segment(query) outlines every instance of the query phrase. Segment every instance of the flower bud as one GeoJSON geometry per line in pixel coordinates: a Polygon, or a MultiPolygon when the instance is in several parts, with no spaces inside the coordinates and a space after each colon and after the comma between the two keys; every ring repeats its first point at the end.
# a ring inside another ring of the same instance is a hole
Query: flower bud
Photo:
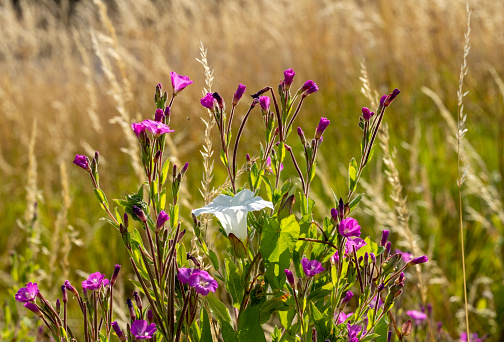
{"type": "Polygon", "coordinates": [[[391,241],[387,242],[385,248],[386,246],[386,254],[389,255],[391,250],[391,242],[389,242],[391,241]]]}
{"type": "Polygon", "coordinates": [[[153,312],[150,308],[147,313],[147,319],[150,325],[151,324],[152,324],[154,319],[153,314],[153,312]]]}
{"type": "Polygon", "coordinates": [[[114,331],[120,340],[121,342],[125,342],[126,340],[125,334],[123,332],[120,328],[118,323],[116,320],[114,323],[113,321],[111,325],[114,331]]]}
{"type": "Polygon", "coordinates": [[[335,226],[339,220],[338,214],[338,210],[336,208],[332,208],[331,211],[331,221],[335,226]]]}
{"type": "Polygon", "coordinates": [[[119,272],[121,268],[121,265],[115,265],[115,268],[110,282],[112,286],[114,285],[118,277],[119,272]]]}
{"type": "Polygon", "coordinates": [[[370,253],[371,262],[374,264],[375,262],[376,264],[376,257],[374,253],[370,253]]]}
{"type": "Polygon", "coordinates": [[[169,219],[170,218],[166,212],[165,211],[161,211],[158,216],[157,222],[156,225],[156,231],[159,232],[159,231],[165,224],[169,219]]]}
{"type": "Polygon", "coordinates": [[[294,76],[295,76],[295,73],[292,68],[291,68],[284,71],[284,78],[283,85],[285,90],[289,90],[291,85],[292,85],[294,76]]]}
{"type": "Polygon", "coordinates": [[[270,102],[270,98],[267,96],[260,96],[259,99],[259,103],[263,112],[267,113],[269,112],[270,102]]]}
{"type": "Polygon", "coordinates": [[[388,107],[390,105],[400,92],[400,90],[396,88],[397,89],[394,89],[392,93],[388,95],[384,101],[383,100],[383,105],[384,107],[388,107]]]}
{"type": "Polygon", "coordinates": [[[381,246],[385,246],[387,242],[389,234],[389,231],[387,230],[383,230],[380,244],[381,246]]]}
{"type": "Polygon", "coordinates": [[[182,239],[186,232],[186,229],[185,229],[180,232],[179,233],[177,238],[176,243],[179,243],[182,239]]]}
{"type": "Polygon", "coordinates": [[[135,205],[133,205],[132,208],[133,213],[145,224],[147,221],[147,217],[142,209],[135,205]]]}
{"type": "Polygon", "coordinates": [[[236,106],[242,97],[246,89],[246,86],[240,83],[235,93],[234,93],[232,105],[234,106],[232,107],[236,106]]]}
{"type": "Polygon", "coordinates": [[[408,267],[419,264],[424,263],[428,261],[428,258],[425,254],[424,256],[418,257],[417,257],[413,259],[407,263],[407,267],[408,267]]]}
{"type": "Polygon", "coordinates": [[[374,112],[371,112],[367,107],[363,107],[362,110],[362,118],[363,116],[364,120],[369,121],[369,120],[374,114],[374,112]]]}
{"type": "Polygon", "coordinates": [[[215,100],[216,100],[217,104],[220,109],[224,109],[225,106],[223,98],[216,92],[215,91],[212,95],[215,100]]]}
{"type": "Polygon", "coordinates": [[[63,300],[62,298],[63,302],[63,303],[67,303],[68,301],[68,297],[67,293],[66,289],[67,290],[65,285],[61,285],[62,294],[63,300]]]}
{"type": "Polygon", "coordinates": [[[161,109],[157,109],[155,113],[155,117],[154,121],[159,122],[163,122],[163,120],[165,117],[164,111],[161,109]]]}
{"type": "Polygon", "coordinates": [[[306,143],[306,139],[304,133],[300,127],[297,127],[297,131],[298,135],[300,138],[302,144],[305,145],[306,143]]]}
{"type": "Polygon", "coordinates": [[[142,311],[143,306],[142,303],[141,299],[138,293],[138,292],[134,291],[136,292],[133,292],[133,295],[135,299],[136,304],[140,311],[142,311]]]}
{"type": "Polygon", "coordinates": [[[182,168],[180,172],[181,175],[184,176],[188,169],[189,164],[187,161],[182,168]]]}
{"type": "Polygon", "coordinates": [[[285,273],[287,280],[289,284],[293,289],[295,288],[295,284],[294,277],[292,273],[289,269],[285,269],[285,273]]]}
{"type": "Polygon", "coordinates": [[[28,302],[24,304],[24,307],[31,311],[40,317],[44,317],[43,316],[37,305],[33,303],[29,302],[28,302]]]}
{"type": "Polygon", "coordinates": [[[315,139],[318,140],[322,137],[323,132],[325,131],[328,126],[330,122],[329,120],[323,117],[322,117],[319,122],[315,135],[315,139]]]}
{"type": "Polygon", "coordinates": [[[58,315],[61,313],[61,304],[59,299],[56,300],[55,310],[58,315]]]}
{"type": "Polygon", "coordinates": [[[126,228],[128,227],[129,223],[129,219],[127,213],[124,213],[123,223],[126,228]]]}
{"type": "Polygon", "coordinates": [[[344,296],[342,300],[342,305],[343,305],[349,302],[353,296],[353,293],[351,291],[347,291],[344,296]]]}
{"type": "Polygon", "coordinates": [[[165,123],[168,124],[169,124],[170,120],[171,111],[171,107],[170,106],[166,106],[165,111],[164,109],[165,123]]]}
{"type": "Polygon", "coordinates": [[[412,322],[413,321],[409,320],[402,325],[401,332],[402,337],[404,337],[410,335],[412,330],[412,322]]]}
{"type": "Polygon", "coordinates": [[[76,154],[75,158],[73,162],[76,165],[80,167],[86,171],[90,173],[91,169],[89,165],[89,159],[85,156],[76,154]]]}
{"type": "Polygon", "coordinates": [[[162,84],[160,83],[156,85],[155,92],[155,102],[158,102],[161,97],[162,91],[162,84]]]}
{"type": "Polygon", "coordinates": [[[128,298],[127,300],[127,304],[131,320],[135,320],[136,318],[136,314],[131,299],[128,298]]]}

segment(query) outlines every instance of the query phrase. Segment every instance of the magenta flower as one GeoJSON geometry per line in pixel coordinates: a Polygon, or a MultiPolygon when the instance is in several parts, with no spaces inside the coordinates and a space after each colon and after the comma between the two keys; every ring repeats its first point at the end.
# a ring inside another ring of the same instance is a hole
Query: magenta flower
{"type": "Polygon", "coordinates": [[[357,342],[358,340],[358,335],[361,329],[361,327],[357,325],[352,325],[348,323],[347,322],[348,336],[348,341],[351,342],[357,342]]]}
{"type": "Polygon", "coordinates": [[[173,71],[170,73],[171,77],[171,81],[173,90],[173,94],[176,95],[186,87],[194,82],[187,76],[178,75],[178,74],[173,71]]]}
{"type": "Polygon", "coordinates": [[[427,319],[427,315],[425,313],[415,310],[409,310],[406,312],[408,316],[415,320],[415,324],[420,325],[423,321],[427,319]]]}
{"type": "Polygon", "coordinates": [[[167,221],[168,221],[170,217],[168,215],[165,211],[161,211],[158,216],[157,223],[157,225],[156,225],[158,229],[162,228],[167,221]]]}
{"type": "Polygon", "coordinates": [[[195,288],[195,291],[199,293],[204,296],[208,295],[209,292],[215,292],[218,287],[218,283],[205,271],[199,271],[193,273],[189,278],[189,285],[195,288]]]}
{"type": "Polygon", "coordinates": [[[242,97],[246,89],[246,86],[240,83],[235,93],[234,93],[232,105],[235,106],[236,106],[242,97]]]}
{"type": "Polygon", "coordinates": [[[471,336],[470,341],[468,341],[467,337],[467,333],[466,332],[462,332],[460,335],[460,341],[466,342],[481,342],[484,340],[480,338],[478,338],[478,333],[472,333],[471,336]]]}
{"type": "Polygon", "coordinates": [[[211,110],[212,110],[214,106],[215,98],[213,97],[213,93],[207,93],[200,101],[200,102],[202,106],[211,110]]]}
{"type": "Polygon", "coordinates": [[[73,162],[76,165],[87,171],[90,171],[89,162],[87,157],[83,155],[79,155],[77,153],[73,162]]]}
{"type": "Polygon", "coordinates": [[[360,231],[361,227],[360,226],[356,220],[350,217],[347,217],[340,222],[339,227],[339,231],[341,235],[348,238],[351,237],[359,237],[361,233],[360,231]]]}
{"type": "Polygon", "coordinates": [[[362,116],[364,119],[364,120],[368,121],[374,114],[374,112],[371,112],[368,107],[363,107],[362,110],[362,116]]]}
{"type": "Polygon", "coordinates": [[[90,274],[87,280],[83,281],[82,284],[83,288],[87,290],[94,291],[99,290],[101,286],[104,286],[108,284],[108,280],[104,278],[105,276],[106,275],[99,273],[101,272],[97,272],[90,274]]]}
{"type": "Polygon", "coordinates": [[[290,87],[292,84],[295,73],[292,68],[291,68],[284,71],[284,82],[283,80],[284,89],[286,90],[290,89],[290,87]]]}
{"type": "Polygon", "coordinates": [[[131,127],[135,134],[136,134],[137,138],[139,138],[141,133],[146,132],[144,131],[148,128],[142,123],[144,122],[139,122],[141,123],[133,123],[132,122],[131,127]]]}
{"type": "Polygon", "coordinates": [[[171,130],[169,126],[160,122],[148,119],[149,120],[145,120],[141,123],[145,126],[145,128],[151,132],[156,136],[160,136],[162,134],[174,132],[174,130],[171,130]]]}
{"type": "Polygon", "coordinates": [[[131,328],[131,332],[134,337],[139,340],[144,340],[152,338],[156,332],[156,327],[155,323],[150,324],[150,325],[144,320],[136,320],[132,323],[131,328]]]}
{"type": "Polygon", "coordinates": [[[319,90],[319,89],[316,83],[311,80],[307,80],[304,85],[298,90],[298,94],[304,93],[303,94],[302,96],[305,97],[319,90]]]}
{"type": "Polygon", "coordinates": [[[345,254],[348,254],[353,253],[353,248],[354,244],[355,246],[356,251],[368,244],[362,239],[357,237],[357,238],[352,239],[350,238],[347,239],[345,246],[345,254]]]}
{"type": "MultiPolygon", "coordinates": [[[[343,312],[342,311],[339,315],[337,324],[340,324],[345,322],[349,317],[353,315],[353,313],[346,314],[343,312]]],[[[337,316],[337,315],[338,314],[334,315],[337,316]]]]}
{"type": "Polygon", "coordinates": [[[38,288],[37,283],[28,282],[24,287],[23,287],[18,290],[15,296],[15,299],[19,302],[25,303],[28,302],[33,302],[39,292],[38,288]]]}
{"type": "Polygon", "coordinates": [[[285,274],[288,282],[291,287],[294,288],[295,284],[294,277],[292,273],[289,269],[285,269],[285,274]]]}
{"type": "Polygon", "coordinates": [[[179,273],[178,271],[177,277],[181,283],[185,283],[184,284],[189,282],[189,279],[192,274],[200,271],[199,269],[183,268],[179,268],[179,273]]]}
{"type": "Polygon", "coordinates": [[[317,129],[316,128],[315,139],[317,140],[321,139],[322,135],[330,123],[330,121],[326,118],[322,117],[319,122],[317,129]]]}
{"type": "Polygon", "coordinates": [[[307,258],[303,258],[301,262],[304,272],[307,277],[311,277],[316,275],[317,274],[322,272],[326,270],[321,265],[321,263],[316,260],[308,260],[307,258]]]}
{"type": "Polygon", "coordinates": [[[267,112],[269,111],[270,103],[270,98],[267,96],[260,96],[259,99],[259,103],[263,111],[267,112]]]}

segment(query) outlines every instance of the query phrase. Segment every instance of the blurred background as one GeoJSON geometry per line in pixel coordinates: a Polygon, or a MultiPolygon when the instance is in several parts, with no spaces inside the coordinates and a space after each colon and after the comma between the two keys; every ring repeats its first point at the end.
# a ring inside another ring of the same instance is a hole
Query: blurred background
{"type": "MultiPolygon", "coordinates": [[[[311,196],[317,200],[316,219],[322,220],[334,205],[331,187],[339,198],[347,195],[346,169],[351,157],[360,155],[360,130],[357,126],[361,108],[372,104],[361,92],[364,69],[373,96],[387,94],[397,87],[402,92],[386,114],[387,131],[383,133],[370,166],[366,169],[357,192],[367,194],[354,215],[366,235],[379,236],[382,229],[391,229],[393,244],[404,251],[427,253],[431,261],[422,270],[422,285],[412,275],[402,306],[405,311],[432,304],[434,321],[441,321],[443,329],[456,340],[464,328],[461,253],[458,213],[457,160],[456,146],[457,94],[467,26],[466,2],[457,0],[276,0],[207,0],[114,0],[74,1],[62,0],[0,1],[0,293],[5,309],[0,309],[0,331],[4,340],[28,338],[34,323],[13,299],[18,287],[35,280],[47,298],[55,299],[64,280],[78,283],[94,271],[111,274],[115,264],[123,264],[124,296],[131,294],[129,261],[118,232],[99,218],[103,216],[85,172],[71,164],[76,153],[92,156],[97,149],[101,154],[101,185],[109,200],[137,190],[142,176],[137,140],[128,124],[154,117],[154,87],[158,83],[171,90],[170,70],[196,81],[175,99],[167,151],[175,165],[190,162],[183,204],[184,220],[190,220],[189,211],[204,204],[199,190],[204,169],[201,155],[207,112],[199,103],[205,83],[204,67],[195,58],[201,59],[201,43],[207,51],[207,63],[214,72],[212,91],[218,91],[229,105],[239,82],[246,84],[249,95],[270,84],[275,90],[287,67],[296,70],[295,89],[311,78],[321,89],[306,100],[297,123],[310,136],[322,115],[332,120],[321,148],[311,196]]],[[[464,79],[464,110],[467,116],[464,154],[470,166],[462,194],[471,332],[503,339],[504,303],[504,211],[503,207],[504,139],[504,5],[501,1],[473,0],[467,74],[464,79]]],[[[243,153],[258,151],[260,137],[251,133],[263,126],[257,115],[251,117],[241,147],[243,153]]],[[[218,187],[227,176],[216,151],[212,187],[218,187]]],[[[243,100],[235,116],[236,129],[249,103],[243,100]]],[[[290,165],[282,177],[294,177],[290,165]]],[[[299,148],[295,134],[289,143],[299,148]]]]}

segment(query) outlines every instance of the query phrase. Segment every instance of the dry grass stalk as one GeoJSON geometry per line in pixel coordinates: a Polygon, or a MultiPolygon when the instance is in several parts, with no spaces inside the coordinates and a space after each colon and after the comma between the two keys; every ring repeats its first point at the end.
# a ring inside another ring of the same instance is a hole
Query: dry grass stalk
{"type": "Polygon", "coordinates": [[[462,195],[461,187],[466,178],[467,172],[469,166],[467,157],[464,153],[463,142],[463,138],[468,129],[464,127],[467,116],[464,112],[463,98],[467,95],[468,92],[463,92],[464,77],[466,76],[468,71],[467,58],[470,48],[470,36],[471,28],[470,24],[471,12],[469,8],[469,0],[466,3],[467,21],[467,31],[464,35],[465,39],[463,58],[463,62],[461,66],[459,81],[459,87],[457,93],[457,103],[458,107],[457,124],[457,136],[458,177],[457,181],[459,198],[460,237],[461,241],[462,267],[463,274],[464,300],[466,331],[468,339],[470,335],[468,299],[467,296],[467,285],[466,276],[464,236],[463,218],[462,195]]]}
{"type": "MultiPolygon", "coordinates": [[[[212,145],[211,134],[212,129],[215,125],[215,121],[210,111],[207,111],[208,116],[206,120],[202,117],[201,119],[205,126],[205,131],[204,136],[205,138],[203,146],[202,144],[203,151],[199,151],[203,157],[203,165],[204,169],[201,184],[200,193],[204,199],[206,206],[212,200],[213,196],[211,196],[214,189],[210,190],[210,185],[213,178],[213,170],[214,166],[213,153],[214,153],[212,145]]],[[[203,96],[208,92],[212,92],[212,86],[214,78],[214,70],[208,65],[207,54],[207,50],[201,41],[200,50],[201,59],[195,59],[204,67],[205,82],[206,86],[203,90],[203,96]]]]}

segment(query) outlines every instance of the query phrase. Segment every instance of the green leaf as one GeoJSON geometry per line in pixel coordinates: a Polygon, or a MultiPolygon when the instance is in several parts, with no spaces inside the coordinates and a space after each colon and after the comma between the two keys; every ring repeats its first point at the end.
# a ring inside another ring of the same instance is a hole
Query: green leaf
{"type": "Polygon", "coordinates": [[[295,246],[300,233],[300,227],[293,214],[282,220],[279,225],[274,219],[266,217],[264,223],[260,249],[266,268],[266,277],[273,287],[279,289],[283,288],[285,280],[285,275],[284,270],[289,267],[291,251],[295,246]]]}
{"type": "Polygon", "coordinates": [[[220,153],[220,158],[223,163],[227,168],[228,165],[228,160],[224,151],[222,149],[220,153]]]}
{"type": "Polygon", "coordinates": [[[363,194],[359,194],[357,197],[352,200],[349,204],[349,211],[350,213],[357,207],[363,196],[363,194]]]}
{"type": "Polygon", "coordinates": [[[318,335],[318,341],[324,341],[330,334],[330,330],[327,325],[332,324],[332,319],[325,314],[321,313],[314,304],[313,302],[310,302],[310,315],[315,325],[318,335]]]}
{"type": "Polygon", "coordinates": [[[167,159],[164,163],[162,168],[160,177],[161,185],[164,185],[167,179],[167,177],[169,170],[170,159],[167,159]]]}
{"type": "Polygon", "coordinates": [[[244,294],[244,285],[242,281],[241,275],[238,270],[234,262],[229,258],[231,257],[226,257],[225,260],[226,282],[226,287],[227,291],[232,295],[233,305],[237,308],[239,308],[244,294]]]}
{"type": "Polygon", "coordinates": [[[266,323],[274,312],[283,311],[290,309],[290,306],[286,304],[285,300],[281,297],[277,297],[279,298],[274,298],[270,299],[263,303],[260,307],[260,323],[261,325],[266,323]]]}
{"type": "Polygon", "coordinates": [[[238,325],[238,331],[233,331],[229,329],[231,327],[223,327],[223,332],[222,334],[225,342],[266,342],[263,330],[259,322],[259,310],[257,307],[253,307],[249,306],[246,310],[241,313],[238,325]]]}
{"type": "Polygon", "coordinates": [[[308,177],[310,184],[311,182],[314,178],[316,173],[316,163],[315,161],[310,169],[308,177]]]}
{"type": "Polygon", "coordinates": [[[104,206],[108,207],[108,202],[104,193],[101,189],[97,188],[95,188],[94,191],[95,195],[101,204],[106,205],[104,206]]]}
{"type": "Polygon", "coordinates": [[[219,270],[219,266],[218,259],[215,253],[211,250],[209,250],[209,254],[208,252],[209,258],[213,266],[217,271],[219,270]]]}
{"type": "Polygon", "coordinates": [[[349,189],[351,192],[355,191],[357,184],[357,169],[358,167],[355,158],[352,158],[350,163],[349,166],[349,172],[348,170],[349,178],[349,189]]]}
{"type": "Polygon", "coordinates": [[[225,305],[218,299],[212,294],[209,294],[206,298],[210,308],[212,312],[221,323],[224,322],[231,324],[231,320],[229,312],[225,305]]]}
{"type": "Polygon", "coordinates": [[[203,308],[201,309],[200,318],[201,332],[201,336],[200,340],[201,342],[212,341],[212,337],[210,325],[209,318],[207,311],[203,308]]]}
{"type": "Polygon", "coordinates": [[[384,316],[376,325],[374,331],[378,336],[377,336],[375,341],[378,342],[386,342],[387,340],[388,328],[388,324],[386,321],[386,316],[384,316]]]}

